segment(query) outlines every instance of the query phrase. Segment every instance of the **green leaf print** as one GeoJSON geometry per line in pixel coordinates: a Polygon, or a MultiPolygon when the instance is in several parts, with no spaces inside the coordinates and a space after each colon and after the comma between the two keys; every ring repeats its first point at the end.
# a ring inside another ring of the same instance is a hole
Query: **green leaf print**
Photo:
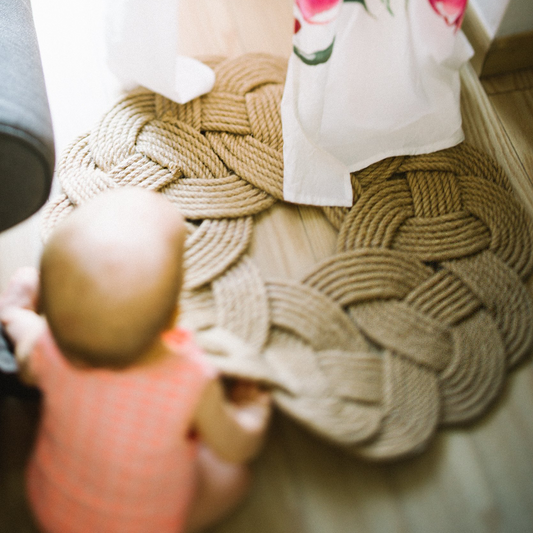
{"type": "Polygon", "coordinates": [[[316,65],[321,64],[327,62],[331,55],[333,50],[335,39],[333,39],[332,43],[325,49],[311,54],[301,51],[297,46],[293,46],[293,51],[305,64],[310,65],[316,65]]]}
{"type": "Polygon", "coordinates": [[[391,15],[394,15],[391,9],[390,4],[390,0],[381,0],[382,2],[385,6],[388,11],[391,15]]]}
{"type": "Polygon", "coordinates": [[[366,11],[368,11],[368,9],[366,5],[365,0],[344,0],[344,2],[356,2],[362,4],[366,11]]]}

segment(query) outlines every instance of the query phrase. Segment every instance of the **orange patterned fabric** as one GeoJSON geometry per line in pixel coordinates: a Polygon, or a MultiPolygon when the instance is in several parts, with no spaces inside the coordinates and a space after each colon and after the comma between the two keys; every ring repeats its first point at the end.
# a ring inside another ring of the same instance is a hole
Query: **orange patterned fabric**
{"type": "Polygon", "coordinates": [[[61,354],[48,331],[39,340],[32,354],[31,365],[44,395],[44,409],[35,451],[30,461],[27,477],[29,498],[36,517],[45,531],[52,533],[152,533],[177,532],[182,529],[188,506],[194,493],[197,444],[190,436],[192,417],[205,386],[216,374],[204,359],[188,331],[177,330],[163,337],[175,354],[153,364],[117,371],[106,369],[83,369],[72,366],[61,354]]]}

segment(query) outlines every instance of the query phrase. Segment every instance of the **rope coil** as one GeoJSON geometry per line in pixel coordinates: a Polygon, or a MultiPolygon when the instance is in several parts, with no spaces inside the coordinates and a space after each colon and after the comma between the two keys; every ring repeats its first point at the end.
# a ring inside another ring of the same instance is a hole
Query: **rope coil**
{"type": "Polygon", "coordinates": [[[133,185],[160,191],[179,207],[190,221],[185,260],[187,271],[182,305],[184,318],[219,369],[235,374],[271,382],[277,405],[312,430],[360,456],[372,459],[390,459],[424,449],[440,425],[469,421],[484,412],[499,394],[507,370],[517,364],[531,348],[533,327],[532,303],[524,283],[533,270],[532,222],[516,200],[504,172],[494,161],[466,144],[428,155],[389,158],[352,175],[354,202],[352,209],[327,207],[322,211],[338,232],[336,254],[319,263],[302,281],[263,279],[247,253],[255,216],[282,199],[283,161],[280,107],[286,63],[270,56],[255,54],[233,59],[214,58],[206,61],[216,71],[217,81],[212,93],[181,106],[145,90],[126,95],[90,133],[74,141],[63,157],[56,173],[64,192],[47,205],[43,229],[45,237],[74,208],[105,189],[133,185]]]}

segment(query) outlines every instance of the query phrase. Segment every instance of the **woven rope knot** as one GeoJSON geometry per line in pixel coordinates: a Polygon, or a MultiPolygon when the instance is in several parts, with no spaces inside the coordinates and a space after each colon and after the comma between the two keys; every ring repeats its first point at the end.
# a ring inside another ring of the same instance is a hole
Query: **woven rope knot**
{"type": "Polygon", "coordinates": [[[191,220],[234,218],[256,214],[268,208],[278,199],[282,199],[282,181],[283,177],[281,120],[279,105],[281,98],[286,65],[284,60],[261,54],[232,62],[219,59],[207,60],[216,71],[217,81],[212,92],[185,105],[179,105],[149,91],[139,91],[126,96],[104,117],[94,130],[76,140],[71,146],[62,160],[57,173],[65,195],[55,201],[51,217],[54,222],[71,209],[106,189],[123,186],[140,186],[159,191],[171,198],[191,220]]]}
{"type": "Polygon", "coordinates": [[[184,324],[194,329],[212,362],[225,372],[271,382],[277,406],[316,432],[361,456],[379,460],[419,451],[429,442],[439,425],[467,421],[483,412],[499,393],[506,371],[526,354],[532,342],[533,310],[524,282],[533,269],[532,222],[514,197],[506,176],[494,161],[466,144],[424,156],[388,158],[352,175],[353,208],[322,208],[325,215],[338,231],[336,253],[319,263],[301,280],[263,279],[247,252],[253,230],[254,216],[282,198],[282,145],[280,107],[285,71],[285,62],[262,54],[229,60],[218,58],[208,60],[218,78],[212,93],[181,106],[147,91],[132,93],[117,103],[93,130],[73,143],[60,162],[58,173],[64,192],[49,204],[45,216],[45,233],[78,205],[109,187],[140,186],[160,191],[179,207],[189,220],[185,259],[187,271],[182,305],[184,324]]]}

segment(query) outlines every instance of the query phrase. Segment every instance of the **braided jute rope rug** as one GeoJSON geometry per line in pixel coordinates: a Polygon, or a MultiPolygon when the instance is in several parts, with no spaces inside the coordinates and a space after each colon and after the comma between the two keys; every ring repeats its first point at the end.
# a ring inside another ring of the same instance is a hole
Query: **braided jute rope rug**
{"type": "Polygon", "coordinates": [[[354,208],[323,208],[325,214],[338,232],[337,251],[301,280],[263,279],[248,253],[255,216],[282,199],[283,162],[280,105],[286,68],[285,61],[265,55],[209,60],[218,78],[212,93],[181,106],[148,91],[129,93],[104,116],[97,127],[71,144],[60,162],[57,175],[64,191],[45,208],[44,234],[77,206],[107,188],[138,185],[162,192],[181,209],[189,221],[183,315],[215,363],[229,373],[261,379],[272,384],[276,405],[312,430],[364,458],[388,459],[419,451],[430,441],[439,425],[464,422],[480,415],[498,395],[507,371],[527,353],[532,341],[532,302],[523,282],[533,269],[532,223],[515,198],[505,174],[491,159],[466,144],[430,155],[389,158],[353,175],[354,208]]]}

